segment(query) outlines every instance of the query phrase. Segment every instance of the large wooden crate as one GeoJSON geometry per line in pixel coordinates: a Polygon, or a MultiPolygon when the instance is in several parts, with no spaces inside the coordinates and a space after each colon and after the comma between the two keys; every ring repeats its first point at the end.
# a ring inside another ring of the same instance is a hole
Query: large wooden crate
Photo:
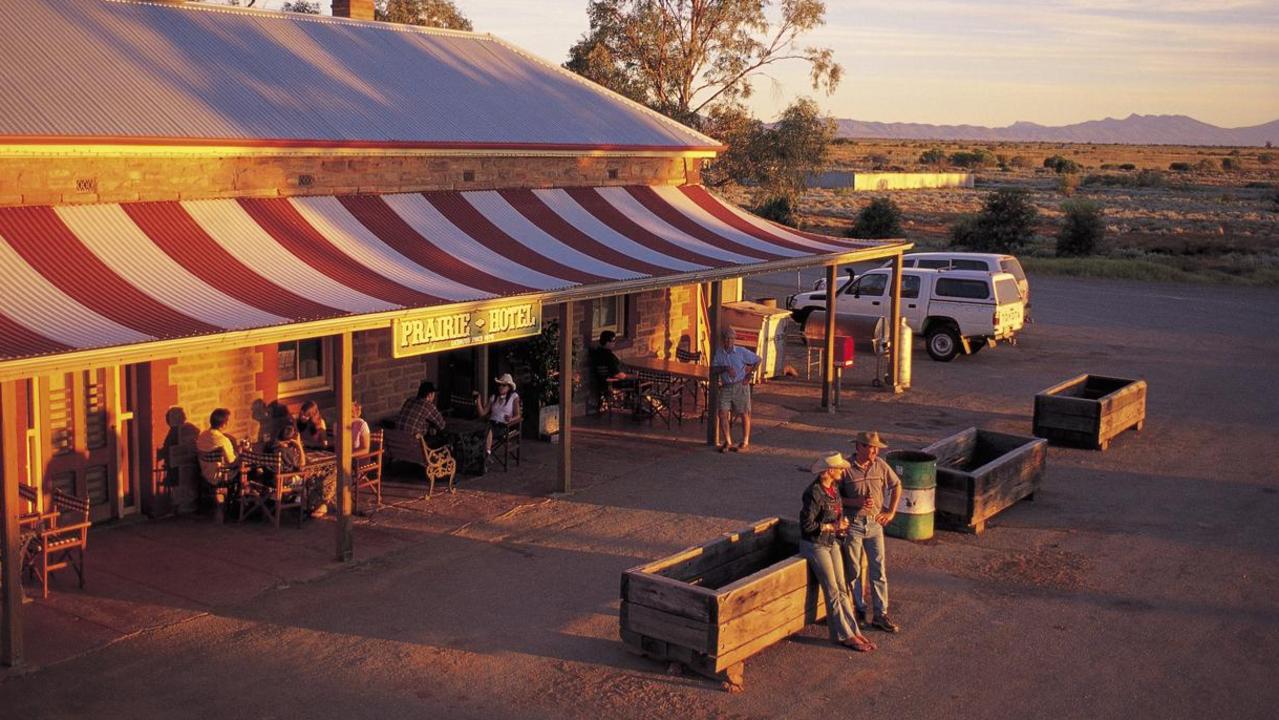
{"type": "Polygon", "coordinates": [[[978,533],[983,532],[988,519],[1022,499],[1032,499],[1042,480],[1047,454],[1047,440],[969,428],[922,449],[938,458],[936,504],[936,517],[939,525],[978,533]]]}
{"type": "Polygon", "coordinates": [[[1036,395],[1034,401],[1033,434],[1059,443],[1097,448],[1104,451],[1114,437],[1132,426],[1140,432],[1144,424],[1146,405],[1147,385],[1144,380],[1128,379],[1084,374],[1049,388],[1036,395]]]}
{"type": "Polygon", "coordinates": [[[677,662],[700,673],[725,681],[728,690],[741,689],[743,660],[826,616],[824,599],[805,562],[798,554],[799,530],[797,521],[768,518],[700,545],[623,572],[621,583],[620,631],[623,641],[639,652],[662,661],[677,662]]]}

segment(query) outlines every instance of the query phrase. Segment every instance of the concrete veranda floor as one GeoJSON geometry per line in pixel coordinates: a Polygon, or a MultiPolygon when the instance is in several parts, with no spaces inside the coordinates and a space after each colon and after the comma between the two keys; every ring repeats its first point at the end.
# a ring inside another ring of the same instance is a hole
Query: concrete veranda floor
{"type": "Polygon", "coordinates": [[[579,434],[573,495],[546,497],[555,446],[531,444],[524,469],[463,482],[458,493],[389,508],[357,523],[357,563],[332,563],[332,522],[309,522],[303,531],[185,521],[142,523],[95,532],[89,588],[83,594],[62,578],[51,601],[27,604],[29,657],[42,638],[73,637],[60,663],[8,673],[0,684],[0,715],[16,717],[462,717],[466,718],[595,717],[1272,717],[1279,693],[1271,678],[1279,660],[1279,530],[1279,446],[1274,441],[1279,388],[1274,382],[1279,292],[1242,290],[1226,299],[1204,288],[1035,279],[1037,322],[1018,348],[1002,347],[948,364],[917,361],[913,391],[898,397],[859,387],[833,417],[816,409],[816,387],[800,382],[771,383],[758,393],[755,453],[719,455],[699,443],[653,439],[639,426],[579,434]],[[970,425],[1028,434],[1033,393],[1082,371],[1145,377],[1151,385],[1147,429],[1119,437],[1106,453],[1053,447],[1042,492],[1000,515],[981,537],[943,532],[927,543],[888,541],[894,615],[905,629],[866,656],[827,644],[824,628],[813,627],[747,661],[745,694],[729,695],[700,677],[666,675],[664,667],[627,653],[616,636],[620,571],[764,516],[795,513],[810,475],[795,468],[859,429],[876,426],[896,447],[917,447],[970,425]]]}

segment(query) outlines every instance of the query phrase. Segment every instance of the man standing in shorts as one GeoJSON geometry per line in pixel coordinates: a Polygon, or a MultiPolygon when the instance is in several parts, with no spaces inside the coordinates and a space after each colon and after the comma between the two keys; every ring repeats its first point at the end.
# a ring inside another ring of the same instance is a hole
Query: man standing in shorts
{"type": "Polygon", "coordinates": [[[719,447],[719,451],[745,451],[750,446],[751,416],[750,379],[761,360],[756,353],[735,345],[735,332],[730,328],[724,328],[721,332],[721,344],[712,358],[711,372],[718,380],[720,387],[718,406],[719,423],[723,434],[723,442],[719,447]],[[732,443],[731,415],[741,416],[743,426],[742,442],[738,446],[732,443]]]}

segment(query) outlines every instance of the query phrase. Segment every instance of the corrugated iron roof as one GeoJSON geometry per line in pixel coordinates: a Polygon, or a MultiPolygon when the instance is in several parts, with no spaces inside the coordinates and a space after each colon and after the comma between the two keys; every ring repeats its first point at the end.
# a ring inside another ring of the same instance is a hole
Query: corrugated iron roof
{"type": "Polygon", "coordinates": [[[163,5],[127,0],[5,0],[0,11],[0,142],[202,142],[409,147],[679,150],[716,148],[717,142],[489,35],[336,18],[197,5],[163,5]]]}

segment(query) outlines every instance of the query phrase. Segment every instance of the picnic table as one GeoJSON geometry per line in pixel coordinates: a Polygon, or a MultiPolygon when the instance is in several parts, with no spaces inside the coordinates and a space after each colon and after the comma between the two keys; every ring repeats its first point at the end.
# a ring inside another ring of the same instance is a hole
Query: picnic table
{"type": "Polygon", "coordinates": [[[650,417],[664,419],[669,429],[672,419],[682,424],[684,396],[688,393],[690,384],[697,389],[692,391],[695,405],[702,390],[710,382],[710,367],[696,363],[652,357],[639,357],[622,360],[623,365],[634,372],[637,378],[648,386],[643,395],[650,417]]]}

